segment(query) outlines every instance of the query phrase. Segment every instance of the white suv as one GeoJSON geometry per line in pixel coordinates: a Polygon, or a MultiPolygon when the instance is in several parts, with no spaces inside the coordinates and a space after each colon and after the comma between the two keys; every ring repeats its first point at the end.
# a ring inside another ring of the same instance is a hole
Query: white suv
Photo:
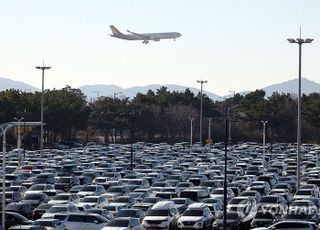
{"type": "Polygon", "coordinates": [[[180,215],[173,201],[160,201],[153,205],[153,206],[147,213],[143,220],[143,227],[147,229],[151,228],[164,229],[172,229],[176,228],[177,222],[177,221],[180,217],[180,215]]]}
{"type": "Polygon", "coordinates": [[[182,215],[179,219],[178,221],[178,225],[177,225],[179,229],[207,229],[211,228],[211,225],[213,220],[213,216],[209,208],[203,203],[194,203],[189,205],[188,209],[184,211],[182,215]]]}

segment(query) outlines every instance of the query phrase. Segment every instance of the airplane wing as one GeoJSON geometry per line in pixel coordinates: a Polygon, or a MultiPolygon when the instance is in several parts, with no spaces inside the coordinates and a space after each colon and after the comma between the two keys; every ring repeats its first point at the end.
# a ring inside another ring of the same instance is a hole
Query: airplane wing
{"type": "Polygon", "coordinates": [[[126,31],[137,36],[144,40],[151,40],[151,37],[140,34],[133,32],[132,32],[128,30],[126,31]]]}

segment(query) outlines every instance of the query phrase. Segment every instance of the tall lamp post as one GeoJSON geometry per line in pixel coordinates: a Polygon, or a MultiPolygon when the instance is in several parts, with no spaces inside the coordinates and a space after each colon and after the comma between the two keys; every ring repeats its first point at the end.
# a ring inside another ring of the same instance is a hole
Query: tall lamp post
{"type": "Polygon", "coordinates": [[[123,93],[121,92],[114,92],[113,95],[113,99],[115,99],[117,95],[121,95],[123,93]]]}
{"type": "MultiPolygon", "coordinates": [[[[232,121],[233,120],[229,119],[229,130],[228,134],[229,133],[228,137],[228,141],[231,145],[232,138],[231,134],[232,130],[232,121]]],[[[233,99],[234,101],[235,93],[237,92],[229,90],[229,92],[233,94],[233,99]]],[[[230,110],[229,112],[231,112],[230,110]]]]}
{"type": "Polygon", "coordinates": [[[211,123],[212,117],[209,117],[208,120],[208,142],[212,142],[211,139],[211,123]]]}
{"type": "Polygon", "coordinates": [[[301,30],[300,32],[300,38],[295,39],[291,38],[287,39],[289,42],[290,43],[295,43],[299,45],[299,76],[298,83],[299,81],[298,90],[298,110],[297,129],[297,185],[296,185],[298,190],[300,186],[301,166],[300,168],[301,156],[300,148],[301,146],[301,58],[302,48],[302,44],[309,43],[310,43],[314,40],[310,38],[302,39],[301,36],[301,30]]]}
{"type": "MultiPolygon", "coordinates": [[[[18,138],[17,142],[18,156],[18,168],[20,168],[21,160],[20,147],[21,149],[21,136],[20,125],[18,125],[18,138]]],[[[19,119],[15,118],[13,119],[16,121],[20,123],[20,122],[25,119],[23,117],[19,119]]]]}
{"type": "Polygon", "coordinates": [[[5,228],[5,187],[5,178],[6,172],[5,174],[6,162],[6,133],[7,129],[11,127],[11,125],[6,126],[8,127],[3,128],[1,127],[3,137],[2,144],[3,144],[2,149],[3,156],[2,157],[2,169],[3,173],[2,178],[2,226],[4,230],[5,228]]]}
{"type": "Polygon", "coordinates": [[[266,167],[265,152],[265,148],[266,142],[265,144],[266,140],[266,123],[268,123],[268,121],[261,121],[261,122],[263,125],[263,164],[264,168],[266,167]]]}
{"type": "Polygon", "coordinates": [[[43,146],[44,130],[43,126],[44,118],[43,112],[44,108],[44,71],[49,69],[52,67],[46,66],[45,67],[43,62],[43,66],[37,66],[34,68],[42,70],[42,83],[41,100],[41,129],[40,140],[40,144],[41,160],[43,157],[43,146]]]}
{"type": "Polygon", "coordinates": [[[203,102],[203,98],[202,94],[203,88],[203,84],[209,82],[206,80],[197,80],[197,83],[200,83],[201,87],[200,94],[200,129],[199,133],[200,131],[199,138],[200,144],[202,147],[202,122],[203,124],[202,120],[203,116],[202,115],[203,105],[202,107],[203,102]]]}
{"type": "Polygon", "coordinates": [[[189,117],[190,123],[190,151],[192,149],[193,141],[193,123],[194,117],[190,118],[189,117]]]}
{"type": "Polygon", "coordinates": [[[224,169],[224,184],[223,182],[224,187],[223,202],[223,230],[226,230],[227,220],[227,162],[228,144],[228,134],[229,128],[228,128],[230,117],[229,118],[230,112],[230,108],[227,106],[225,109],[225,150],[224,169]]]}

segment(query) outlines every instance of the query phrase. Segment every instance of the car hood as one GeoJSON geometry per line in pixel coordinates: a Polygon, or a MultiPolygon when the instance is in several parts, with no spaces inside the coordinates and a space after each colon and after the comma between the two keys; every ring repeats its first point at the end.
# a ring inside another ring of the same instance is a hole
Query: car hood
{"type": "Polygon", "coordinates": [[[128,230],[131,228],[125,227],[116,227],[106,226],[102,229],[107,230],[128,230]]]}
{"type": "Polygon", "coordinates": [[[183,216],[179,218],[179,221],[190,221],[194,222],[201,221],[203,217],[195,216],[183,216]]]}
{"type": "Polygon", "coordinates": [[[147,216],[142,220],[147,221],[164,221],[168,220],[168,217],[166,216],[147,216]]]}
{"type": "Polygon", "coordinates": [[[79,194],[77,195],[82,196],[94,196],[95,194],[95,192],[87,192],[83,191],[82,193],[81,191],[77,193],[79,194]]]}
{"type": "Polygon", "coordinates": [[[44,213],[42,216],[42,218],[51,218],[56,214],[58,213],[44,213]]]}
{"type": "Polygon", "coordinates": [[[68,201],[62,200],[51,200],[47,203],[50,204],[64,204],[68,203],[68,201]]]}

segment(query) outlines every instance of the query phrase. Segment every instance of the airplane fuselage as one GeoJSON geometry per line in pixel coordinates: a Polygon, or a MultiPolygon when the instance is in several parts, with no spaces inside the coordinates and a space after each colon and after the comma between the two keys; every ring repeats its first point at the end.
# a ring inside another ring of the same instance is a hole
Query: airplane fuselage
{"type": "Polygon", "coordinates": [[[167,32],[163,33],[145,33],[140,35],[130,34],[126,34],[116,35],[112,34],[111,37],[114,37],[127,40],[149,40],[158,41],[161,39],[173,39],[177,38],[181,36],[181,34],[176,32],[167,32]],[[142,37],[146,37],[145,39],[142,37]]]}
{"type": "Polygon", "coordinates": [[[150,40],[155,41],[159,41],[162,39],[171,39],[175,40],[177,38],[181,36],[181,34],[177,32],[173,32],[153,33],[137,33],[126,30],[131,34],[125,34],[121,33],[118,29],[111,25],[110,27],[112,31],[111,37],[113,37],[126,40],[142,40],[145,44],[149,42],[150,40]]]}

